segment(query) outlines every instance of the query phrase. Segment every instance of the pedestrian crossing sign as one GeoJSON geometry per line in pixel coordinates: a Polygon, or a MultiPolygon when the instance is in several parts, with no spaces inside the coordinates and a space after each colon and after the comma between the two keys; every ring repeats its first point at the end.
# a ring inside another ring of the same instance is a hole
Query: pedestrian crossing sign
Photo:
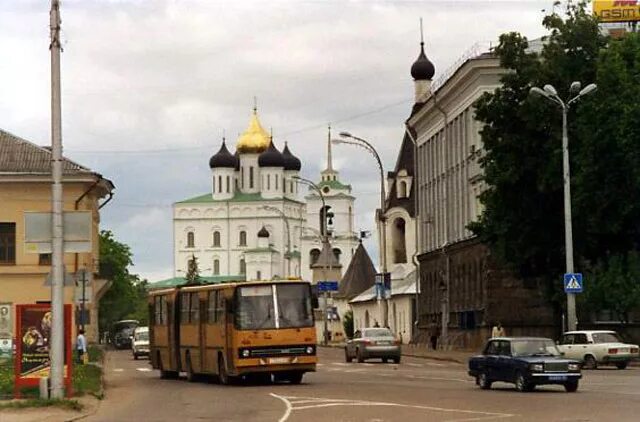
{"type": "Polygon", "coordinates": [[[565,293],[581,293],[583,290],[583,279],[581,273],[565,273],[564,276],[564,287],[565,293]]]}

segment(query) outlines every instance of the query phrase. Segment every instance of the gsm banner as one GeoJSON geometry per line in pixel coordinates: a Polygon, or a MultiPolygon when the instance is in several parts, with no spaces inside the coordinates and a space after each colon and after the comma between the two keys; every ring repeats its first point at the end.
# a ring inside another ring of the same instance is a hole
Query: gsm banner
{"type": "Polygon", "coordinates": [[[593,0],[593,12],[603,22],[631,22],[640,20],[640,0],[593,0]]]}

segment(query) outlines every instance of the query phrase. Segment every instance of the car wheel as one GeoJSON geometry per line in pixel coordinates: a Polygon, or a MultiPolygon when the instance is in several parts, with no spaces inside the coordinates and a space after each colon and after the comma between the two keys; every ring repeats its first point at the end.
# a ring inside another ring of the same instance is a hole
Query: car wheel
{"type": "Polygon", "coordinates": [[[347,348],[345,348],[345,360],[347,363],[351,363],[353,360],[352,356],[351,358],[348,352],[347,348]]]}
{"type": "Polygon", "coordinates": [[[476,382],[479,387],[486,390],[491,388],[492,383],[489,380],[487,375],[485,372],[480,372],[477,376],[476,378],[476,382]]]}
{"type": "Polygon", "coordinates": [[[597,369],[597,362],[594,356],[592,355],[586,355],[584,358],[584,363],[583,368],[586,369],[593,369],[593,370],[597,369]]]}
{"type": "Polygon", "coordinates": [[[358,348],[356,351],[357,359],[358,363],[363,363],[365,360],[363,355],[361,351],[362,350],[358,348]]]}
{"type": "Polygon", "coordinates": [[[393,360],[395,364],[399,364],[401,361],[401,357],[399,356],[395,357],[394,356],[393,360]]]}
{"type": "Polygon", "coordinates": [[[523,374],[519,372],[516,376],[516,380],[515,384],[517,391],[522,392],[527,392],[532,391],[531,385],[525,378],[523,374]]]}
{"type": "Polygon", "coordinates": [[[616,367],[621,370],[623,370],[627,368],[628,364],[628,362],[618,362],[617,364],[616,362],[616,367]]]}
{"type": "Polygon", "coordinates": [[[566,392],[572,393],[577,391],[579,385],[579,381],[575,380],[577,381],[574,381],[564,384],[564,389],[565,387],[566,392]]]}

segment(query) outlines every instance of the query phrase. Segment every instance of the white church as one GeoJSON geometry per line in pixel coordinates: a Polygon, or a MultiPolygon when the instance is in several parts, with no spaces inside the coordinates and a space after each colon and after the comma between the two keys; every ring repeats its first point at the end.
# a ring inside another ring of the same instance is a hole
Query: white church
{"type": "Polygon", "coordinates": [[[332,168],[331,143],[327,140],[327,166],[316,184],[324,194],[326,210],[322,211],[322,201],[318,193],[295,180],[301,169],[301,161],[292,154],[286,143],[282,151],[278,150],[269,134],[260,123],[255,107],[248,128],[238,137],[234,154],[230,153],[224,138],[220,150],[209,159],[211,192],[174,203],[173,208],[174,250],[174,276],[180,278],[186,274],[192,256],[196,257],[201,275],[210,279],[263,280],[293,277],[311,280],[311,265],[318,259],[321,250],[320,225],[321,216],[334,214],[329,219],[328,231],[334,255],[343,268],[347,268],[358,244],[358,238],[354,225],[354,198],[351,194],[351,187],[340,182],[338,172],[332,168]],[[299,199],[299,188],[305,188],[307,204],[299,199]]]}

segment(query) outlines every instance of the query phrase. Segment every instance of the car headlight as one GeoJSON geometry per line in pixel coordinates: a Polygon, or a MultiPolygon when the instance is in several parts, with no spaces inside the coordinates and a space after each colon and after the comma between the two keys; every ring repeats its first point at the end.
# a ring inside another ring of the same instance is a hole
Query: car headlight
{"type": "Polygon", "coordinates": [[[535,363],[530,365],[530,370],[534,372],[543,372],[544,370],[544,365],[541,363],[535,363]]]}
{"type": "Polygon", "coordinates": [[[243,349],[241,352],[241,356],[245,358],[249,357],[250,355],[250,350],[248,349],[243,349]]]}
{"type": "Polygon", "coordinates": [[[568,366],[568,370],[571,371],[578,371],[581,369],[581,365],[578,363],[569,363],[568,366]]]}
{"type": "Polygon", "coordinates": [[[314,353],[314,347],[310,346],[309,345],[306,349],[306,353],[310,355],[314,353]]]}

